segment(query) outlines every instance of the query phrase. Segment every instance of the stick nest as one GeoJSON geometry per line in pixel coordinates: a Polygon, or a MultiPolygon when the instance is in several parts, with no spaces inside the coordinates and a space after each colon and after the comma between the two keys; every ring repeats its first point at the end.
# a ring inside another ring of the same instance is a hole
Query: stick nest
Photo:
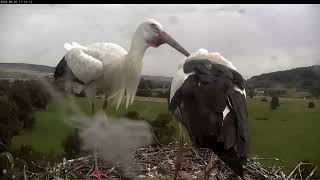
{"type": "MultiPolygon", "coordinates": [[[[134,161],[125,165],[125,167],[120,165],[121,163],[114,164],[98,158],[98,165],[100,170],[110,178],[132,178],[134,177],[146,179],[172,179],[175,170],[174,165],[177,153],[177,144],[168,144],[170,145],[152,146],[140,148],[133,152],[134,161]]],[[[88,156],[75,159],[65,160],[61,163],[50,167],[43,167],[44,171],[39,173],[35,173],[25,170],[25,175],[29,179],[33,178],[48,179],[66,178],[71,179],[87,179],[89,174],[94,167],[94,158],[92,154],[88,156]]],[[[193,147],[186,147],[185,145],[183,152],[183,163],[178,178],[181,179],[203,179],[208,161],[211,154],[211,150],[205,149],[197,149],[193,147]]],[[[268,158],[259,158],[253,157],[248,159],[248,163],[244,166],[245,172],[245,177],[251,179],[289,179],[294,177],[299,178],[299,171],[296,170],[300,167],[301,163],[295,168],[289,176],[287,176],[282,172],[280,167],[264,167],[257,161],[259,160],[268,158]]],[[[210,179],[233,179],[237,177],[214,153],[213,162],[214,168],[210,175],[210,179]]],[[[271,158],[267,160],[282,161],[276,158],[271,158]]]]}

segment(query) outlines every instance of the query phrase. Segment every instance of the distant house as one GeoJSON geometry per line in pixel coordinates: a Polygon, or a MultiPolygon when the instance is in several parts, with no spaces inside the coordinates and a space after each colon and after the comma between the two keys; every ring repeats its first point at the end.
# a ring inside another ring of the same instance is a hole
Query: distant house
{"type": "Polygon", "coordinates": [[[262,95],[266,92],[263,90],[259,90],[255,89],[255,94],[260,95],[262,95]]]}

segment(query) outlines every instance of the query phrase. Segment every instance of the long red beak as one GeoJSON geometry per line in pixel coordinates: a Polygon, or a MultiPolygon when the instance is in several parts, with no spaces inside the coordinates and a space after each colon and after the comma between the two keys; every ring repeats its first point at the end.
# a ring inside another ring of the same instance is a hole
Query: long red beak
{"type": "Polygon", "coordinates": [[[158,43],[164,44],[162,43],[166,43],[178,51],[183,54],[187,57],[191,54],[185,49],[174,39],[168,34],[166,32],[162,31],[161,33],[160,31],[159,38],[160,42],[158,43]]]}

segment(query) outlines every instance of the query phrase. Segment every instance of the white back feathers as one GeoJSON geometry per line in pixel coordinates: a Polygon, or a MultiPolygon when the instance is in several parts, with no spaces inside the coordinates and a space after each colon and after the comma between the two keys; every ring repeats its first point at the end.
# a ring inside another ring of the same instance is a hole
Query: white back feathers
{"type": "Polygon", "coordinates": [[[221,64],[227,66],[232,69],[235,70],[237,70],[233,65],[231,62],[224,58],[221,54],[217,52],[213,52],[209,53],[208,50],[202,48],[197,51],[191,54],[186,60],[186,61],[191,60],[203,59],[207,59],[213,62],[214,63],[221,64]]]}
{"type": "MultiPolygon", "coordinates": [[[[224,65],[232,69],[237,71],[237,70],[230,61],[229,61],[223,57],[220,53],[216,52],[209,53],[208,50],[201,48],[189,55],[191,56],[187,57],[183,63],[179,64],[178,69],[173,79],[171,84],[170,95],[170,103],[175,93],[182,85],[189,75],[194,74],[193,72],[186,74],[185,74],[183,70],[183,66],[186,61],[192,60],[207,59],[215,63],[224,65]]],[[[245,91],[239,91],[240,89],[236,87],[238,91],[245,94],[245,91]]]]}

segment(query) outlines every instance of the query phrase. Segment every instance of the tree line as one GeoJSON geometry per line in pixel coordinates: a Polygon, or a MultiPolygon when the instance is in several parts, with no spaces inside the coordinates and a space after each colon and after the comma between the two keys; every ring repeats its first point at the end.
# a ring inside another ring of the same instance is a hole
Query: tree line
{"type": "Polygon", "coordinates": [[[50,99],[49,93],[42,87],[40,82],[36,80],[30,80],[26,81],[18,80],[11,82],[7,80],[1,80],[0,83],[0,144],[7,146],[9,146],[11,142],[12,137],[21,133],[28,130],[32,129],[35,121],[34,112],[38,109],[45,109],[50,99]]]}

